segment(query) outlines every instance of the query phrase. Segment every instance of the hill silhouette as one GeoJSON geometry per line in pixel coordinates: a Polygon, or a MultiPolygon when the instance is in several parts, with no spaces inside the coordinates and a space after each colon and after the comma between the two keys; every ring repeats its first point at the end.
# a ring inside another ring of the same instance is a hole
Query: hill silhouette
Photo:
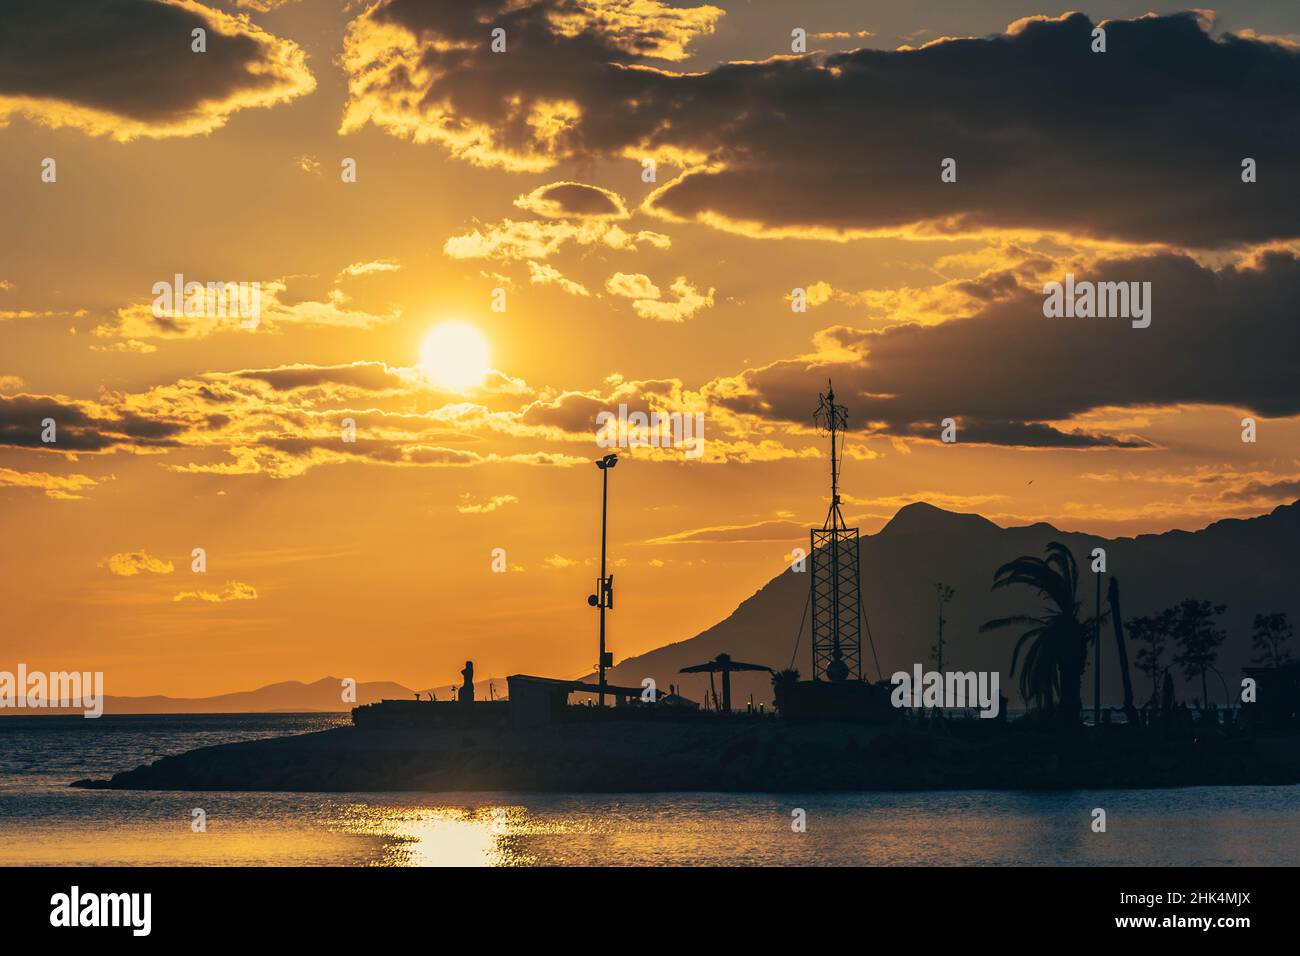
{"type": "MultiPolygon", "coordinates": [[[[978,626],[991,618],[1032,610],[1037,604],[1022,588],[989,592],[996,567],[1023,554],[1042,555],[1046,543],[1058,540],[1071,548],[1081,566],[1080,592],[1084,616],[1092,615],[1095,583],[1088,566],[1092,548],[1105,547],[1109,572],[1119,578],[1125,618],[1157,612],[1188,596],[1227,604],[1221,623],[1229,632],[1217,664],[1232,692],[1252,654],[1249,637],[1254,614],[1284,611],[1300,622],[1300,593],[1295,586],[1300,570],[1300,501],[1255,518],[1220,520],[1196,532],[1178,531],[1114,539],[1059,530],[1046,523],[1003,528],[976,514],[953,513],[920,501],[904,507],[878,533],[861,538],[863,600],[883,676],[927,662],[937,634],[934,582],[943,581],[956,589],[956,597],[945,609],[945,669],[999,670],[1002,688],[1015,707],[1021,703],[1007,672],[1016,632],[978,634],[978,626]]],[[[794,664],[806,678],[810,672],[807,626],[796,654],[795,642],[808,594],[809,575],[787,569],[767,583],[723,620],[695,636],[620,662],[608,675],[611,683],[635,686],[651,676],[661,689],[676,683],[688,697],[703,701],[708,687],[708,675],[680,675],[678,669],[727,652],[737,659],[783,668],[794,664]]],[[[1112,634],[1107,626],[1103,647],[1103,703],[1118,705],[1122,698],[1112,634]]],[[[761,674],[733,676],[733,702],[741,707],[751,692],[756,702],[771,702],[770,681],[761,674]]],[[[1151,693],[1141,673],[1133,671],[1136,700],[1144,703],[1151,693]]],[[[1211,700],[1223,705],[1225,687],[1211,674],[1211,700]]],[[[870,648],[864,645],[863,658],[868,679],[878,676],[870,648]]],[[[1192,696],[1177,669],[1174,676],[1180,696],[1192,696]]],[[[1091,706],[1091,671],[1085,680],[1085,706],[1091,706]]]]}
{"type": "MultiPolygon", "coordinates": [[[[183,698],[160,695],[140,696],[123,696],[105,695],[104,712],[108,714],[172,714],[346,712],[356,705],[342,700],[342,679],[326,677],[309,684],[298,681],[277,682],[254,690],[197,698],[183,698]]],[[[383,698],[411,698],[414,692],[398,683],[386,681],[361,682],[356,685],[357,704],[376,702],[383,698]]],[[[12,710],[16,714],[51,714],[58,710],[25,708],[12,710]]]]}
{"type": "MultiPolygon", "coordinates": [[[[124,715],[169,714],[280,713],[347,713],[355,706],[377,702],[383,699],[411,700],[415,690],[393,681],[359,682],[356,686],[356,702],[342,700],[342,679],[327,676],[311,683],[296,681],[277,682],[252,690],[195,698],[172,697],[164,695],[129,696],[105,695],[104,713],[124,715]]],[[[489,684],[494,683],[497,696],[504,696],[507,681],[501,678],[487,678],[475,682],[476,697],[483,700],[489,699],[489,684]]],[[[0,715],[48,715],[62,713],[81,713],[76,709],[40,708],[8,708],[0,711],[0,715]]],[[[431,689],[439,700],[452,700],[455,689],[451,684],[431,689]]],[[[427,697],[429,690],[423,690],[420,695],[427,697]]]]}

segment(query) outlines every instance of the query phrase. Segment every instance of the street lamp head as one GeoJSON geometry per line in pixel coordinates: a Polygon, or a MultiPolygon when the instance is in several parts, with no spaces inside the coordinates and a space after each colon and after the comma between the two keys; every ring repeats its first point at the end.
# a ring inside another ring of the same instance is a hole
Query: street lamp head
{"type": "Polygon", "coordinates": [[[617,464],[618,458],[617,454],[610,454],[595,462],[596,466],[601,470],[612,468],[617,464]]]}

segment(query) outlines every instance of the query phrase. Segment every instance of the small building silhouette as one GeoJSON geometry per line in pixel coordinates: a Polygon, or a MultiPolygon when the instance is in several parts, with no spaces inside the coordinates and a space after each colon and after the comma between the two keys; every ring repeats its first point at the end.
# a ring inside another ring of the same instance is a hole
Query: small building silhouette
{"type": "MultiPolygon", "coordinates": [[[[562,718],[570,693],[600,694],[602,686],[578,681],[517,674],[507,677],[511,724],[516,727],[543,726],[562,718]]],[[[629,699],[639,698],[644,688],[622,687],[606,684],[603,692],[614,696],[616,708],[625,706],[629,699]]]]}
{"type": "Polygon", "coordinates": [[[1247,667],[1243,669],[1244,676],[1255,680],[1255,702],[1243,704],[1243,712],[1251,723],[1264,728],[1277,729],[1288,727],[1300,720],[1300,663],[1291,663],[1276,667],[1247,667]]]}

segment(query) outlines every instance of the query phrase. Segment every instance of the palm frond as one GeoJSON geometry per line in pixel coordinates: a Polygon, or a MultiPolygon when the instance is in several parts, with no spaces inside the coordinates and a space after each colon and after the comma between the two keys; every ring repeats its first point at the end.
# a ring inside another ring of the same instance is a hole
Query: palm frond
{"type": "Polygon", "coordinates": [[[978,632],[982,633],[1006,627],[1037,625],[1043,623],[1040,619],[1024,615],[1017,615],[996,619],[986,622],[979,627],[978,632]]]}

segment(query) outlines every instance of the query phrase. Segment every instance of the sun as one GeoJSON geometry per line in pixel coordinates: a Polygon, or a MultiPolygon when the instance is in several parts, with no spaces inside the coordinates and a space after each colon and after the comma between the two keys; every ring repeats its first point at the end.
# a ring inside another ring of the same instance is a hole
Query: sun
{"type": "Polygon", "coordinates": [[[482,384],[490,371],[490,351],[487,341],[477,328],[466,322],[453,321],[440,324],[429,332],[421,344],[419,367],[427,379],[435,386],[454,391],[463,391],[482,384]]]}

